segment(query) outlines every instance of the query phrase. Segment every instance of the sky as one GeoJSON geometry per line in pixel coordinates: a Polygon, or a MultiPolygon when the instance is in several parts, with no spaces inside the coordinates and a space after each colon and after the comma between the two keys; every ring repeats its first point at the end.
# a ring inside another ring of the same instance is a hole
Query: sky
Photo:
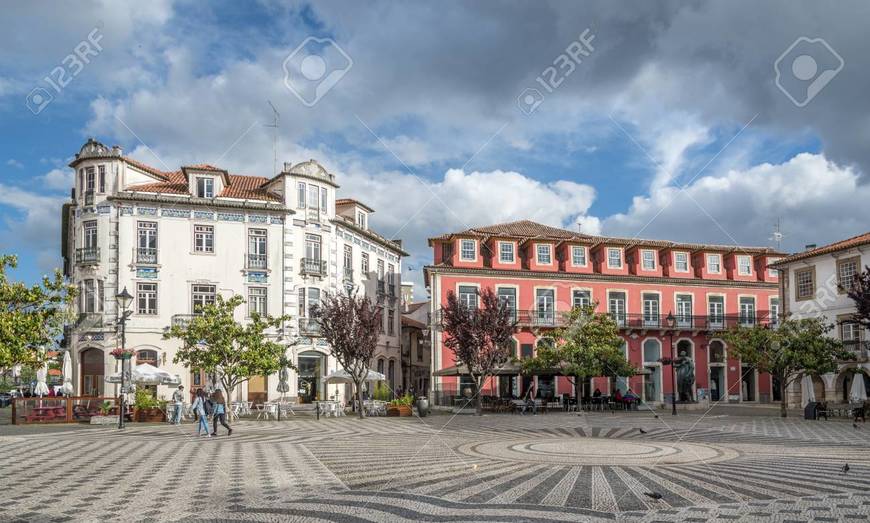
{"type": "Polygon", "coordinates": [[[239,174],[272,176],[275,155],[271,102],[280,114],[276,148],[279,164],[316,158],[338,177],[339,196],[357,198],[376,210],[369,225],[387,237],[401,239],[411,254],[404,262],[403,280],[415,282],[418,297],[424,296],[422,268],[433,259],[426,238],[475,226],[526,219],[592,234],[774,247],[773,229],[780,222],[783,251],[793,252],[870,230],[870,96],[870,56],[866,51],[867,2],[511,2],[207,2],[158,0],[149,2],[90,1],[4,5],[0,50],[0,251],[20,256],[16,277],[31,282],[60,265],[60,211],[73,183],[69,161],[88,137],[123,148],[128,156],[167,171],[195,163],[212,163],[239,174]]]}

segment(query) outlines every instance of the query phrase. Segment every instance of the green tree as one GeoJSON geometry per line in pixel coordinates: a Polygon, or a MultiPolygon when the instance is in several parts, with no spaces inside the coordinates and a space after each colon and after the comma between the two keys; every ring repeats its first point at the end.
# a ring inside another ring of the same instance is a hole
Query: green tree
{"type": "Polygon", "coordinates": [[[235,320],[234,312],[245,300],[236,294],[227,300],[218,295],[214,304],[203,306],[188,323],[172,325],[164,335],[163,339],[178,339],[183,343],[176,353],[173,361],[194,369],[199,369],[209,374],[216,374],[227,394],[227,399],[232,398],[235,387],[254,376],[276,373],[284,363],[291,363],[283,359],[287,346],[273,340],[265,332],[271,328],[279,329],[288,316],[274,317],[252,313],[249,322],[243,324],[235,320]]]}
{"type": "Polygon", "coordinates": [[[625,340],[618,334],[618,325],[608,313],[595,313],[595,304],[576,308],[565,314],[565,325],[554,330],[548,335],[553,339],[552,343],[539,343],[535,356],[522,361],[523,372],[529,374],[555,370],[567,377],[574,387],[577,400],[581,399],[581,387],[584,381],[597,376],[618,377],[634,376],[636,370],[626,359],[622,349],[625,340]]]}
{"type": "Polygon", "coordinates": [[[752,365],[759,371],[771,374],[779,383],[781,399],[781,417],[787,417],[788,400],[786,391],[791,384],[806,375],[819,375],[837,371],[839,361],[852,359],[851,353],[843,349],[843,343],[827,334],[835,327],[826,323],[820,318],[809,318],[799,319],[785,318],[776,329],[765,325],[757,325],[750,327],[736,326],[725,332],[723,337],[728,344],[731,355],[743,363],[752,365]]]}
{"type": "Polygon", "coordinates": [[[21,282],[11,282],[7,270],[17,267],[17,257],[13,255],[1,255],[0,260],[0,371],[4,371],[18,365],[34,368],[42,364],[43,353],[38,348],[54,344],[58,336],[62,333],[64,324],[70,320],[70,306],[76,295],[76,288],[66,283],[60,271],[56,270],[52,277],[44,276],[41,283],[29,286],[21,282]]]}

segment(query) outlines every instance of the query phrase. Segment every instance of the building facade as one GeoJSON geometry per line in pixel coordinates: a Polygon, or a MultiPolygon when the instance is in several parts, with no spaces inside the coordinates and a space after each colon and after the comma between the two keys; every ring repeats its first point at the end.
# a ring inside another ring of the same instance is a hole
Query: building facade
{"type": "MultiPolygon", "coordinates": [[[[822,247],[808,246],[806,250],[784,258],[772,265],[781,272],[780,294],[784,312],[795,318],[819,317],[834,327],[830,335],[842,340],[845,348],[851,352],[854,360],[840,363],[838,372],[812,377],[816,401],[829,401],[837,403],[847,403],[853,374],[856,370],[863,373],[868,390],[870,390],[870,359],[870,337],[868,331],[859,324],[851,321],[856,311],[856,304],[846,293],[854,280],[870,262],[870,232],[822,247]]],[[[800,405],[802,396],[802,382],[793,384],[789,400],[794,406],[800,405]]]]}
{"type": "MultiPolygon", "coordinates": [[[[517,359],[534,356],[537,344],[547,340],[547,331],[562,324],[563,313],[578,305],[595,304],[597,311],[610,313],[618,323],[627,360],[639,371],[634,377],[611,380],[597,377],[584,385],[584,397],[597,387],[605,394],[630,388],[650,404],[669,402],[674,389],[670,366],[662,364],[662,358],[684,355],[694,361],[695,373],[692,398],[739,402],[769,402],[779,397],[770,377],[732,358],[720,332],[736,324],[775,323],[779,315],[778,275],[766,266],[783,255],[770,249],[589,236],[524,220],[443,235],[429,240],[434,253],[433,264],[426,267],[426,280],[431,294],[431,314],[434,319],[451,291],[467,304],[476,305],[476,291],[488,286],[515,311],[518,327],[514,339],[517,359]],[[672,314],[675,328],[669,328],[666,319],[672,314]]],[[[538,396],[551,397],[575,393],[567,376],[505,376],[494,377],[482,392],[487,395],[520,397],[532,387],[538,396]]],[[[443,346],[444,333],[439,329],[431,330],[434,402],[443,404],[466,388],[466,376],[437,376],[437,372],[455,365],[451,351],[443,346]]]]}
{"type": "MultiPolygon", "coordinates": [[[[109,148],[91,138],[70,163],[76,174],[70,202],[64,204],[62,246],[65,274],[80,291],[77,321],[67,329],[66,342],[73,357],[76,393],[84,395],[116,395],[116,386],[104,383],[104,377],[120,370],[109,352],[120,345],[116,294],[125,288],[134,298],[126,330],[126,346],[136,351],[135,363],[146,362],[178,375],[188,390],[207,386],[208,375],[172,362],[179,342],[161,338],[169,325],[188,321],[204,304],[214,303],[216,296],[241,295],[247,302],[237,310],[237,320],[244,321],[253,311],[274,316],[287,314],[292,318],[269,336],[287,345],[287,355],[298,367],[298,373],[291,373],[289,396],[307,402],[328,397],[345,398],[345,387],[325,384],[323,378],[336,366],[310,312],[326,293],[351,292],[367,294],[384,308],[384,322],[377,352],[399,359],[400,310],[398,299],[401,258],[406,255],[400,245],[372,231],[367,224],[373,209],[353,199],[337,199],[337,179],[314,160],[284,166],[282,172],[272,178],[237,175],[211,165],[182,166],[178,171],[164,171],[125,157],[119,147],[109,148]]],[[[254,377],[236,391],[237,400],[261,401],[279,397],[277,375],[254,377]]],[[[168,396],[168,390],[157,390],[159,396],[168,396]]]]}
{"type": "Polygon", "coordinates": [[[415,396],[427,395],[429,390],[431,369],[431,345],[430,336],[431,322],[429,301],[413,302],[413,284],[403,282],[402,337],[403,378],[402,386],[405,391],[414,391],[415,396]]]}

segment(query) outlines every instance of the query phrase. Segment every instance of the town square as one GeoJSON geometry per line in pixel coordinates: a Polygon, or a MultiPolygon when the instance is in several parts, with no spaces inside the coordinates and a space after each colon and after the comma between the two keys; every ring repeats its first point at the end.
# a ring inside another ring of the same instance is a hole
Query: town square
{"type": "Polygon", "coordinates": [[[0,190],[0,521],[360,521],[748,521],[870,521],[870,157],[867,153],[870,55],[866,52],[867,2],[707,1],[428,0],[48,1],[0,5],[0,190]]]}

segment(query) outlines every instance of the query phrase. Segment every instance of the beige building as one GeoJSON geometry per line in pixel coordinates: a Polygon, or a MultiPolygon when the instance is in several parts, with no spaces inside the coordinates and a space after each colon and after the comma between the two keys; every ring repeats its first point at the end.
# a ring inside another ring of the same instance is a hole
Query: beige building
{"type": "MultiPolygon", "coordinates": [[[[771,267],[780,271],[780,294],[783,312],[794,318],[821,317],[827,323],[835,325],[831,335],[842,340],[846,348],[853,353],[855,361],[841,363],[838,372],[812,377],[816,400],[837,403],[847,403],[854,369],[861,369],[869,392],[870,390],[870,337],[867,330],[851,321],[856,311],[855,302],[845,294],[855,277],[870,263],[870,232],[858,236],[820,247],[811,245],[805,250],[772,263],[771,267]]],[[[789,392],[789,402],[796,406],[801,403],[801,383],[797,382],[789,392]]]]}
{"type": "MultiPolygon", "coordinates": [[[[325,385],[323,378],[337,366],[309,313],[326,293],[354,292],[367,294],[384,308],[384,323],[377,353],[400,361],[400,322],[399,285],[402,257],[407,255],[400,245],[372,231],[368,222],[374,210],[355,199],[337,199],[338,180],[314,160],[284,165],[282,172],[271,178],[239,175],[212,165],[183,166],[174,171],[162,170],[125,157],[119,147],[109,148],[91,138],[69,165],[76,171],[71,200],[63,206],[63,252],[66,277],[80,289],[77,322],[68,329],[66,339],[74,361],[76,394],[115,396],[117,386],[104,383],[105,376],[119,371],[109,352],[120,345],[115,295],[125,288],[133,295],[132,315],[127,325],[127,347],[136,350],[134,364],[146,362],[178,375],[188,390],[207,386],[208,375],[173,363],[178,341],[161,339],[168,325],[188,321],[200,305],[214,302],[216,296],[242,295],[247,303],[239,308],[237,319],[244,322],[252,311],[275,316],[287,314],[293,318],[271,336],[287,344],[287,355],[299,366],[299,373],[291,373],[289,394],[304,402],[335,396],[345,398],[345,386],[325,385]]],[[[238,400],[260,401],[279,397],[277,375],[255,377],[237,391],[238,400]]],[[[168,396],[169,391],[161,387],[157,395],[168,396]]]]}
{"type": "Polygon", "coordinates": [[[430,301],[413,302],[413,283],[402,282],[403,291],[402,314],[401,322],[402,328],[402,385],[404,391],[409,391],[413,388],[415,395],[426,395],[430,387],[431,361],[431,344],[429,335],[431,326],[431,321],[429,309],[430,301]]]}

